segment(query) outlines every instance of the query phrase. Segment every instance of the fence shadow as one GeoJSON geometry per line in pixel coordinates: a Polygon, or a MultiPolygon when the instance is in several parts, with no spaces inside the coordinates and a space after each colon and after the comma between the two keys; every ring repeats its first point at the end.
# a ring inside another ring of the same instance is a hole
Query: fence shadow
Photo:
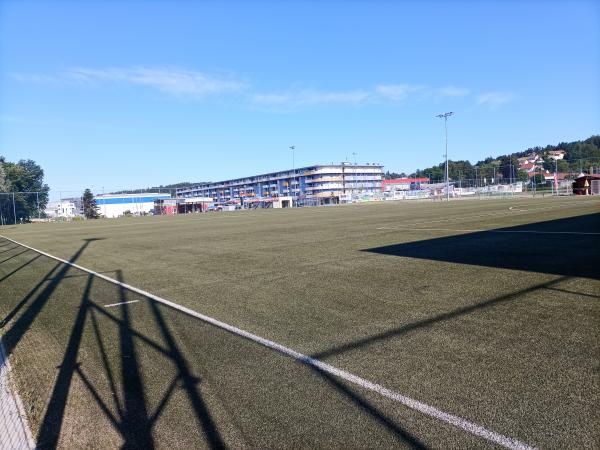
{"type": "Polygon", "coordinates": [[[378,342],[393,338],[447,321],[501,304],[518,300],[523,296],[540,289],[553,289],[554,286],[563,282],[569,279],[569,277],[562,277],[550,281],[541,283],[527,288],[499,296],[471,305],[455,309],[451,311],[428,318],[403,325],[399,327],[376,334],[318,352],[311,355],[312,358],[319,359],[325,358],[363,347],[378,342]]]}
{"type": "MultiPolygon", "coordinates": [[[[32,325],[52,294],[60,284],[71,268],[71,266],[60,262],[57,262],[38,284],[32,288],[29,292],[12,310],[0,323],[0,327],[6,326],[12,318],[14,318],[21,309],[28,305],[24,311],[3,335],[3,339],[8,356],[11,354],[23,336],[32,325]]],[[[85,239],[83,244],[68,261],[72,263],[76,262],[90,244],[95,241],[104,239],[102,238],[95,238],[91,239],[85,239]]]]}
{"type": "Polygon", "coordinates": [[[591,278],[595,280],[600,280],[600,214],[596,213],[575,217],[541,222],[525,225],[469,233],[366,249],[362,251],[386,255],[455,263],[534,272],[564,276],[591,278]]]}
{"type": "MultiPolygon", "coordinates": [[[[94,302],[90,295],[95,276],[88,273],[85,287],[78,310],[59,369],[37,437],[37,447],[41,449],[53,449],[58,445],[65,418],[65,410],[73,381],[77,377],[83,384],[104,416],[123,439],[122,449],[151,449],[157,447],[153,435],[153,429],[176,389],[181,388],[188,398],[209,447],[217,449],[226,447],[198,388],[201,379],[195,377],[164,318],[160,306],[153,301],[145,298],[160,332],[160,337],[167,345],[161,344],[161,339],[146,335],[133,328],[130,307],[130,295],[126,289],[119,287],[118,313],[114,314],[101,305],[94,302]],[[149,386],[149,382],[156,384],[157,380],[144,380],[140,363],[140,353],[150,348],[159,352],[164,361],[170,361],[176,369],[177,374],[165,383],[165,387],[156,407],[151,411],[146,397],[148,389],[158,390],[157,386],[149,386]],[[85,330],[89,325],[97,346],[102,371],[108,383],[112,395],[106,395],[105,387],[99,387],[94,381],[94,374],[87,373],[78,358],[85,330]],[[100,320],[107,321],[117,328],[119,337],[118,364],[111,364],[106,338],[101,334],[100,320]]],[[[122,271],[115,270],[117,280],[123,282],[122,271]]]]}
{"type": "MultiPolygon", "coordinates": [[[[64,425],[68,399],[76,379],[81,382],[103,415],[122,438],[124,449],[151,449],[156,447],[153,430],[176,390],[184,392],[208,447],[218,449],[226,447],[217,425],[199,389],[202,380],[195,375],[164,314],[165,310],[180,312],[137,294],[132,294],[122,287],[118,288],[118,305],[114,312],[95,302],[93,290],[97,283],[107,283],[91,274],[85,274],[85,283],[60,364],[36,438],[38,449],[52,449],[58,446],[64,425]],[[151,409],[147,397],[148,388],[157,391],[156,380],[149,380],[143,376],[140,360],[141,353],[150,349],[174,367],[176,374],[171,380],[160,380],[163,387],[157,403],[151,409]],[[94,381],[99,373],[90,373],[79,357],[86,330],[90,330],[96,346],[101,371],[110,391],[109,396],[105,385],[100,386],[94,381]],[[132,297],[146,302],[158,333],[147,335],[133,328],[130,301],[132,297]],[[118,359],[111,358],[107,340],[101,330],[100,321],[106,321],[118,330],[118,359]]],[[[13,308],[2,322],[2,326],[12,325],[5,335],[7,351],[12,352],[36,319],[58,286],[68,278],[81,277],[81,273],[65,264],[57,263],[13,308]]],[[[427,448],[420,441],[364,398],[327,373],[311,367],[329,386],[371,417],[407,446],[420,449],[427,448]]],[[[71,257],[70,262],[76,262],[93,240],[89,240],[71,257]]],[[[116,280],[123,282],[122,272],[116,269],[116,280]]],[[[15,269],[20,270],[35,260],[39,255],[15,269]]]]}

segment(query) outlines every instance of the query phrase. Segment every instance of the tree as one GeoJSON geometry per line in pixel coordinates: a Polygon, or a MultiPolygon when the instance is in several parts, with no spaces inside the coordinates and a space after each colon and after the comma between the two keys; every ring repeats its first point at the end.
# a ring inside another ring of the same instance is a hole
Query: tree
{"type": "Polygon", "coordinates": [[[95,199],[93,194],[90,189],[85,189],[82,200],[83,204],[83,208],[84,216],[88,219],[95,219],[99,218],[98,207],[95,199]]]}
{"type": "Polygon", "coordinates": [[[3,165],[3,159],[0,159],[0,192],[7,192],[7,187],[6,176],[3,165]]]}
{"type": "Polygon", "coordinates": [[[529,179],[528,173],[526,171],[522,170],[518,170],[517,175],[517,179],[518,181],[527,182],[529,179]]]}
{"type": "Polygon", "coordinates": [[[405,178],[406,176],[407,175],[403,172],[400,173],[392,172],[387,171],[384,175],[384,179],[388,179],[405,178]]]}
{"type": "Polygon", "coordinates": [[[4,157],[0,157],[0,192],[10,193],[14,193],[14,210],[12,206],[12,194],[10,203],[5,200],[9,197],[4,195],[0,202],[0,206],[4,218],[11,218],[16,222],[20,219],[27,220],[32,217],[41,216],[45,208],[48,201],[48,195],[49,189],[48,185],[43,183],[44,172],[41,167],[32,160],[21,160],[17,163],[7,162],[4,157]]]}
{"type": "Polygon", "coordinates": [[[542,185],[546,185],[546,180],[543,174],[541,173],[536,173],[531,179],[532,183],[533,183],[538,186],[542,185]]]}

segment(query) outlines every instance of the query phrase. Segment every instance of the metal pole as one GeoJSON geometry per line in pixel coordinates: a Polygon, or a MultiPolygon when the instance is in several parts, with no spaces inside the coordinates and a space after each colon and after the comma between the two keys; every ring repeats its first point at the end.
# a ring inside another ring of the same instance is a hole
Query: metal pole
{"type": "Polygon", "coordinates": [[[447,197],[447,201],[449,201],[449,178],[448,157],[448,153],[447,146],[448,142],[447,133],[447,118],[446,116],[444,117],[445,121],[445,171],[446,181],[447,197]]]}
{"type": "Polygon", "coordinates": [[[446,181],[447,201],[449,201],[449,178],[448,157],[448,153],[447,122],[447,118],[454,114],[452,112],[448,112],[435,116],[439,118],[444,118],[445,128],[445,165],[446,181]]]}
{"type": "Polygon", "coordinates": [[[17,222],[16,214],[15,199],[15,194],[16,193],[12,192],[13,204],[14,223],[16,226],[17,222]]]}
{"type": "Polygon", "coordinates": [[[558,179],[557,164],[557,160],[555,157],[555,176],[554,185],[555,183],[556,196],[558,196],[558,179]]]}
{"type": "Polygon", "coordinates": [[[42,218],[41,217],[40,207],[39,200],[39,192],[36,192],[37,207],[38,213],[38,219],[42,218]]]}

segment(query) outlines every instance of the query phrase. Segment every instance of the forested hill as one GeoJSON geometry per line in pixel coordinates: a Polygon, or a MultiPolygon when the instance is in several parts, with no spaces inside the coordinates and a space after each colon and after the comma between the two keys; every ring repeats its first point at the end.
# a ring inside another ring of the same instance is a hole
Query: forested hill
{"type": "Polygon", "coordinates": [[[195,183],[189,182],[181,182],[179,183],[156,186],[138,189],[123,190],[119,191],[111,192],[111,194],[127,194],[145,192],[173,192],[177,189],[183,188],[191,186],[196,186],[205,182],[199,182],[195,183]]]}
{"type": "MultiPolygon", "coordinates": [[[[487,177],[509,177],[518,178],[523,175],[526,180],[527,174],[519,174],[518,167],[518,158],[528,157],[535,154],[544,159],[543,168],[553,171],[555,167],[554,160],[547,157],[549,152],[561,150],[565,152],[563,159],[557,161],[556,168],[559,172],[590,173],[593,169],[596,173],[600,172],[600,135],[594,135],[587,139],[570,142],[563,142],[543,147],[535,147],[510,154],[506,154],[494,157],[490,156],[473,164],[469,160],[449,161],[449,179],[471,179],[487,177]]],[[[437,165],[419,170],[415,173],[408,174],[402,173],[386,172],[386,179],[406,176],[426,176],[434,180],[444,180],[444,174],[445,162],[437,165]]]]}
{"type": "MultiPolygon", "coordinates": [[[[535,153],[542,156],[546,155],[551,151],[563,150],[566,152],[563,160],[571,162],[576,162],[583,159],[600,159],[600,135],[594,135],[587,139],[570,142],[562,142],[555,145],[548,145],[544,147],[535,147],[519,152],[512,154],[513,158],[525,157],[535,153]]],[[[495,158],[489,157],[484,160],[477,163],[477,165],[484,164],[495,159],[510,159],[511,154],[498,156],[495,158]]]]}

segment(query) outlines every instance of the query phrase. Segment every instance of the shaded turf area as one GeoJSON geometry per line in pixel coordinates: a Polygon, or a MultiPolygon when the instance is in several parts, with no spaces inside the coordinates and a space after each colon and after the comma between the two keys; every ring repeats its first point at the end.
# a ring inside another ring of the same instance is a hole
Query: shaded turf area
{"type": "MultiPolygon", "coordinates": [[[[5,227],[2,234],[275,341],[435,407],[532,445],[557,448],[599,445],[600,362],[600,202],[592,198],[456,201],[449,204],[401,203],[273,211],[260,211],[5,227]]],[[[322,447],[493,447],[489,442],[215,327],[0,238],[0,305],[2,338],[17,374],[19,388],[41,447],[229,447],[239,448],[322,447]]]]}

